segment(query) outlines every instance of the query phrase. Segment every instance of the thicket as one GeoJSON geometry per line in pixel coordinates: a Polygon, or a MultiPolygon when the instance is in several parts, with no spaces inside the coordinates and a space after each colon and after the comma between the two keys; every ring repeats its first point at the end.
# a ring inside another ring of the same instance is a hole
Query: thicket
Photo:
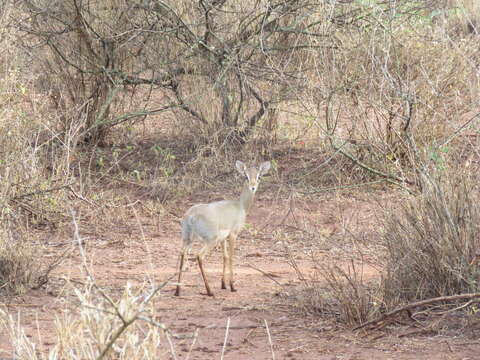
{"type": "MultiPolygon", "coordinates": [[[[308,159],[287,183],[315,191],[322,181],[352,184],[383,181],[416,196],[385,217],[382,243],[386,252],[384,283],[380,293],[362,286],[361,278],[339,268],[324,269],[333,297],[340,300],[343,322],[359,323],[404,301],[476,290],[477,212],[475,181],[461,182],[453,174],[465,171],[467,180],[478,171],[477,158],[479,72],[478,21],[479,4],[474,0],[454,1],[241,1],[215,0],[183,1],[5,0],[0,7],[0,276],[0,288],[19,293],[46,279],[24,264],[39,263],[42,251],[28,234],[69,224],[73,207],[102,204],[109,186],[135,186],[153,198],[168,201],[180,191],[204,184],[223,173],[233,158],[279,157],[282,149],[298,148],[299,143],[322,159],[308,159]],[[139,146],[141,135],[148,139],[148,146],[139,146]]],[[[312,308],[326,303],[321,289],[309,285],[312,308]]],[[[125,320],[110,313],[98,321],[125,320]]],[[[99,343],[109,344],[111,333],[99,343]]],[[[151,339],[159,339],[155,328],[151,339]]]]}

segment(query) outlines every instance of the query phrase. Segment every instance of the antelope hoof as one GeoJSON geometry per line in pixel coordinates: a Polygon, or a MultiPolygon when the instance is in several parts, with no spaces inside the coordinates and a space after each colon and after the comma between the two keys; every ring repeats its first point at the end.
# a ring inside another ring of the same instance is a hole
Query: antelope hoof
{"type": "Polygon", "coordinates": [[[222,279],[221,282],[221,289],[226,289],[225,281],[222,279]]]}
{"type": "Polygon", "coordinates": [[[177,288],[174,294],[175,296],[179,296],[180,294],[180,290],[177,286],[177,288]]]}
{"type": "Polygon", "coordinates": [[[230,285],[231,292],[237,292],[237,291],[233,285],[234,284],[230,284],[230,285]]]}

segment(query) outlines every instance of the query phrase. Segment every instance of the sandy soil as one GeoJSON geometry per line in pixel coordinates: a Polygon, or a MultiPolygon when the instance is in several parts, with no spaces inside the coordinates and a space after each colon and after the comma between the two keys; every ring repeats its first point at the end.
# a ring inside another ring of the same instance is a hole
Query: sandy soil
{"type": "MultiPolygon", "coordinates": [[[[400,330],[377,332],[354,332],[317,317],[306,317],[294,311],[279,294],[290,291],[298,282],[297,276],[285,258],[285,245],[289,248],[302,270],[307,274],[313,270],[310,258],[313,249],[328,252],[335,252],[350,245],[339,243],[345,223],[365,240],[371,232],[374,215],[369,202],[358,199],[323,199],[293,204],[287,201],[274,201],[260,195],[248,220],[249,225],[239,238],[235,262],[237,293],[220,289],[221,255],[218,249],[210,256],[206,266],[208,275],[215,297],[208,297],[196,265],[193,261],[185,275],[185,284],[180,297],[173,297],[174,285],[167,285],[156,302],[158,318],[177,334],[191,335],[198,328],[198,336],[189,359],[219,359],[223,347],[228,320],[229,326],[224,359],[436,359],[480,359],[480,342],[467,335],[444,336],[433,334],[399,337],[400,330]],[[298,231],[306,233],[301,236],[294,236],[298,231]],[[264,274],[273,275],[273,280],[264,274]]],[[[140,285],[151,275],[158,283],[175,272],[180,245],[178,219],[169,215],[158,218],[141,215],[143,238],[138,230],[137,220],[132,214],[129,229],[114,227],[104,234],[84,232],[87,252],[98,284],[114,294],[121,292],[127,282],[140,285]]],[[[52,273],[50,283],[44,288],[7,301],[5,308],[14,316],[21,314],[20,324],[25,328],[27,336],[37,342],[37,351],[45,353],[55,345],[54,318],[67,310],[72,311],[71,302],[67,301],[72,295],[65,292],[64,279],[80,283],[85,281],[80,257],[77,251],[52,273]]],[[[178,359],[184,359],[189,351],[192,339],[175,339],[175,350],[178,359]]],[[[0,334],[0,358],[12,358],[7,334],[0,334]]],[[[50,241],[52,257],[63,251],[62,240],[56,238],[50,241]]],[[[188,204],[182,204],[178,210],[180,214],[188,204]]]]}

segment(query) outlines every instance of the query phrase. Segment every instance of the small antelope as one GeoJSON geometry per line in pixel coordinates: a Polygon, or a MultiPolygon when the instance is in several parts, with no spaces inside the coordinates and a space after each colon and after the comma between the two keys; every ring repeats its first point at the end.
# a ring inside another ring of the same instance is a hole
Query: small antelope
{"type": "Polygon", "coordinates": [[[255,193],[259,185],[260,177],[268,172],[271,166],[270,162],[264,162],[258,167],[247,167],[242,161],[236,161],[236,167],[240,174],[246,177],[244,187],[238,200],[226,200],[192,206],[186,213],[182,222],[182,237],[183,245],[179,260],[178,279],[175,295],[180,296],[181,280],[185,257],[191,248],[193,241],[197,238],[203,245],[196,257],[208,296],[213,296],[207,280],[203,266],[205,256],[218,244],[222,241],[223,249],[223,273],[221,281],[221,288],[226,290],[227,272],[227,266],[229,270],[229,285],[232,292],[236,291],[233,278],[233,256],[236,238],[245,224],[246,215],[253,201],[255,193]]]}

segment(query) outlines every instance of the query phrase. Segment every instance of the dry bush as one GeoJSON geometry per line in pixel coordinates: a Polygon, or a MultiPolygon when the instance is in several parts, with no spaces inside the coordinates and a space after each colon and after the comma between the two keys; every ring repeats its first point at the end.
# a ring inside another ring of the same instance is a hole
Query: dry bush
{"type": "MultiPolygon", "coordinates": [[[[307,76],[297,64],[307,58],[309,40],[318,30],[315,12],[305,19],[305,10],[311,6],[310,2],[269,4],[252,1],[241,3],[223,1],[219,3],[179,1],[151,2],[139,1],[125,2],[116,0],[79,2],[71,0],[61,2],[20,0],[12,17],[15,21],[7,29],[22,42],[16,53],[29,65],[19,69],[33,77],[32,72],[39,73],[27,90],[42,95],[50,114],[47,121],[38,121],[37,125],[49,130],[43,132],[39,148],[32,148],[38,160],[49,159],[37,171],[51,171],[44,179],[43,189],[52,188],[49,175],[65,182],[81,182],[83,196],[92,183],[109,189],[113,185],[132,186],[164,202],[174,199],[179,194],[187,195],[199,188],[212,187],[213,179],[228,178],[235,159],[259,161],[272,156],[270,134],[275,127],[275,106],[295,94],[295,86],[307,76]],[[311,35],[298,30],[308,28],[311,35]],[[88,147],[89,154],[78,152],[88,147]]],[[[62,204],[56,191],[51,194],[51,204],[62,204]]],[[[20,145],[19,138],[11,138],[20,145]]]]}
{"type": "Polygon", "coordinates": [[[11,295],[22,294],[31,289],[44,284],[47,279],[47,273],[43,267],[41,261],[41,252],[38,247],[25,240],[23,234],[16,230],[6,230],[0,226],[0,293],[4,295],[11,295]]]}
{"type": "Polygon", "coordinates": [[[5,294],[19,294],[31,289],[36,283],[36,276],[38,276],[35,269],[31,265],[34,261],[34,249],[19,236],[13,236],[10,231],[0,230],[0,291],[5,294]]]}
{"type": "Polygon", "coordinates": [[[65,220],[62,215],[66,206],[66,197],[61,187],[70,177],[68,163],[62,143],[50,130],[52,115],[48,114],[48,109],[44,100],[34,89],[35,76],[27,71],[29,65],[19,49],[15,34],[10,31],[12,17],[16,10],[11,1],[5,1],[0,8],[0,76],[2,80],[0,87],[0,132],[1,136],[0,147],[0,291],[4,294],[22,293],[45,282],[47,278],[49,265],[45,268],[42,259],[43,249],[33,243],[31,234],[26,233],[34,228],[54,227],[59,221],[65,220]]]}
{"type": "Polygon", "coordinates": [[[359,281],[358,274],[348,273],[341,269],[337,268],[325,269],[327,272],[323,274],[319,281],[324,282],[326,278],[328,282],[327,285],[316,282],[319,280],[310,279],[288,293],[287,299],[290,305],[305,315],[312,316],[320,316],[326,319],[332,319],[338,323],[351,326],[360,324],[373,319],[380,313],[381,304],[378,301],[379,290],[375,286],[359,281]]]}
{"type": "Polygon", "coordinates": [[[14,220],[17,224],[22,223],[27,226],[41,227],[53,227],[59,221],[66,220],[63,216],[67,201],[62,185],[72,181],[72,170],[70,166],[75,153],[74,135],[69,134],[61,138],[52,125],[56,122],[57,114],[51,112],[47,100],[37,90],[35,84],[40,75],[30,72],[30,63],[20,47],[16,33],[12,31],[12,22],[18,11],[12,2],[6,1],[0,9],[0,76],[2,80],[0,87],[0,214],[0,224],[7,220],[14,220]]]}
{"type": "Polygon", "coordinates": [[[375,282],[364,280],[362,269],[352,261],[345,269],[335,265],[330,267],[326,266],[322,266],[322,276],[325,280],[327,285],[327,293],[331,293],[331,298],[334,299],[339,316],[339,320],[344,323],[351,325],[362,323],[371,319],[378,315],[381,306],[378,287],[375,282]]]}
{"type": "MultiPolygon", "coordinates": [[[[440,17],[440,20],[447,21],[449,33],[454,38],[460,39],[470,35],[480,35],[480,5],[478,1],[474,0],[447,0],[447,4],[451,10],[447,17],[440,17]]],[[[438,15],[444,15],[443,13],[438,15]]]]}
{"type": "Polygon", "coordinates": [[[313,258],[312,263],[315,270],[311,275],[307,275],[301,271],[292,255],[288,253],[288,262],[296,272],[301,284],[288,292],[287,300],[290,304],[304,314],[313,315],[319,315],[328,319],[333,319],[337,322],[347,325],[356,325],[372,319],[378,315],[383,305],[381,301],[381,292],[377,282],[365,278],[363,266],[352,260],[344,265],[335,264],[335,260],[328,258],[313,258]]]}
{"type": "Polygon", "coordinates": [[[116,0],[55,2],[39,0],[20,0],[19,7],[24,13],[17,16],[18,24],[16,28],[22,35],[23,45],[36,59],[37,64],[46,75],[42,82],[44,91],[60,114],[59,119],[67,131],[72,124],[83,134],[82,139],[91,144],[106,143],[106,134],[112,127],[127,123],[131,124],[157,114],[169,113],[177,117],[179,127],[203,144],[218,136],[223,141],[244,142],[273,104],[292,97],[295,92],[294,86],[304,81],[303,60],[309,56],[310,38],[319,36],[315,7],[307,1],[271,3],[267,1],[228,2],[222,1],[216,3],[181,1],[147,2],[138,0],[127,2],[116,0]]]}
{"type": "Polygon", "coordinates": [[[477,187],[476,170],[469,174],[457,169],[453,171],[442,168],[433,175],[423,172],[423,192],[415,197],[407,199],[404,203],[396,203],[386,210],[384,221],[380,235],[382,251],[378,251],[378,263],[383,263],[380,280],[369,281],[363,277],[363,269],[352,260],[349,264],[340,263],[329,265],[336,260],[327,258],[313,259],[315,272],[310,276],[302,273],[290,255],[289,261],[297,272],[301,284],[295,289],[291,291],[290,302],[304,313],[321,315],[351,325],[363,323],[378,317],[382,311],[390,310],[402,304],[436,297],[479,292],[478,280],[480,275],[479,261],[480,257],[480,194],[477,187]]]}
{"type": "Polygon", "coordinates": [[[478,106],[479,75],[475,65],[480,55],[475,37],[466,37],[459,41],[449,36],[448,30],[454,11],[443,3],[407,1],[400,3],[380,2],[351,2],[352,12],[345,25],[330,28],[336,46],[322,48],[318,53],[316,72],[311,78],[309,101],[305,101],[305,111],[318,119],[318,125],[323,131],[323,138],[338,152],[345,156],[370,176],[380,176],[397,183],[406,182],[414,185],[416,180],[413,172],[437,145],[445,141],[452,132],[459,127],[478,106]],[[436,21],[437,14],[441,14],[446,21],[436,21]],[[364,16],[356,17],[359,12],[364,16]]]}
{"type": "Polygon", "coordinates": [[[0,310],[0,327],[10,338],[15,358],[34,360],[39,359],[145,359],[168,359],[175,358],[175,350],[171,333],[164,324],[156,321],[151,313],[154,309],[144,302],[145,297],[131,288],[128,284],[120,299],[114,301],[90,281],[83,289],[75,289],[75,293],[80,304],[80,308],[75,307],[75,311],[65,311],[62,317],[56,319],[56,343],[47,354],[38,352],[38,344],[26,335],[20,324],[22,320],[0,310]]]}
{"type": "MultiPolygon", "coordinates": [[[[36,89],[43,95],[57,116],[51,126],[54,131],[60,133],[61,137],[74,134],[83,143],[97,144],[106,140],[112,119],[111,112],[123,115],[133,106],[142,107],[137,98],[133,96],[134,91],[121,91],[114,79],[115,66],[127,71],[132,70],[132,61],[137,55],[131,54],[139,49],[125,49],[126,35],[130,30],[126,25],[137,20],[129,11],[129,7],[117,0],[80,2],[66,1],[56,3],[26,0],[18,2],[15,16],[16,22],[9,29],[22,39],[22,56],[28,58],[33,72],[40,73],[35,82],[36,89]]],[[[129,119],[128,114],[124,119],[115,119],[121,124],[129,119]]],[[[141,95],[148,97],[147,92],[141,95]]],[[[142,117],[143,113],[137,116],[142,117]]]]}
{"type": "Polygon", "coordinates": [[[479,291],[478,280],[480,272],[477,262],[480,246],[480,209],[479,204],[480,196],[474,176],[447,173],[440,176],[434,177],[425,175],[425,188],[422,194],[387,212],[385,219],[382,241],[386,248],[387,254],[384,281],[385,302],[393,307],[400,302],[418,300],[434,297],[479,291]]]}

